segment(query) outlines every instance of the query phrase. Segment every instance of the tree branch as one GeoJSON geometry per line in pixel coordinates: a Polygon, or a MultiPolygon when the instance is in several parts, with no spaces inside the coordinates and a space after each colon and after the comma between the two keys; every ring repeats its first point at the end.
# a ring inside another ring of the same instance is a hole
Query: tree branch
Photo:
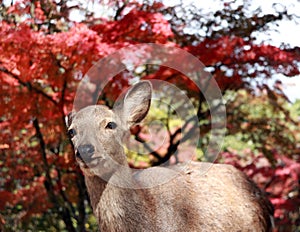
{"type": "Polygon", "coordinates": [[[142,143],[145,148],[150,152],[150,155],[152,155],[156,158],[160,160],[161,158],[162,160],[162,158],[159,153],[158,154],[155,150],[154,152],[153,149],[146,143],[144,139],[142,139],[138,134],[136,135],[135,136],[135,140],[142,143]]]}
{"type": "Polygon", "coordinates": [[[33,124],[36,131],[36,137],[37,137],[39,141],[42,158],[44,169],[46,175],[46,179],[44,183],[44,185],[47,191],[48,196],[50,200],[54,205],[55,206],[55,210],[61,215],[62,219],[65,223],[66,227],[69,232],[76,232],[71,219],[71,215],[69,209],[64,206],[60,205],[56,196],[55,196],[53,183],[52,182],[50,174],[50,168],[47,160],[46,153],[46,145],[42,134],[40,128],[39,123],[37,118],[33,118],[33,124]],[[62,212],[59,212],[61,208],[62,212]]]}
{"type": "Polygon", "coordinates": [[[53,104],[57,106],[59,104],[53,98],[44,92],[40,89],[39,89],[34,86],[29,82],[25,82],[21,80],[18,76],[14,74],[7,69],[3,67],[0,67],[0,71],[8,75],[19,82],[19,84],[20,84],[25,87],[30,91],[34,91],[35,93],[39,94],[44,97],[48,100],[52,102],[53,104]]]}

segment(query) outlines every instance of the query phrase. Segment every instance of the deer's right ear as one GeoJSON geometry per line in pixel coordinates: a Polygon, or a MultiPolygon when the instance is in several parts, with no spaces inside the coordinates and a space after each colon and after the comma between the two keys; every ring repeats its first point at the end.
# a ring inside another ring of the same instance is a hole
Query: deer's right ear
{"type": "Polygon", "coordinates": [[[65,117],[65,122],[68,129],[72,123],[73,119],[75,115],[75,112],[73,111],[71,112],[65,117]]]}

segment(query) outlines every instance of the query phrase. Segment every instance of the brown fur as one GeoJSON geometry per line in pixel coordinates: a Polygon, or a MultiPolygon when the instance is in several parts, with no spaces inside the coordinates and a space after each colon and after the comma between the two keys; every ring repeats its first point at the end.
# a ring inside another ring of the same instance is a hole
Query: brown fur
{"type": "Polygon", "coordinates": [[[167,168],[157,167],[134,173],[128,166],[122,145],[122,138],[126,130],[132,125],[142,120],[146,115],[149,109],[151,93],[151,86],[149,82],[141,82],[130,89],[122,104],[117,109],[111,110],[104,106],[90,106],[80,111],[74,115],[68,127],[76,131],[75,135],[72,139],[76,150],[78,162],[85,175],[86,184],[94,213],[98,219],[100,231],[118,232],[127,231],[167,231],[210,231],[256,232],[271,231],[271,218],[273,211],[271,204],[253,182],[235,168],[229,165],[194,162],[180,164],[167,168]],[[171,173],[177,176],[168,181],[152,187],[151,183],[164,178],[171,173]],[[84,153],[80,145],[90,144],[95,148],[93,152],[84,153]],[[115,122],[117,127],[113,129],[107,129],[108,122],[115,122]],[[96,158],[89,162],[85,161],[82,157],[87,155],[96,158]],[[208,171],[203,173],[203,169],[208,171]],[[122,182],[122,186],[117,185],[122,182]]]}

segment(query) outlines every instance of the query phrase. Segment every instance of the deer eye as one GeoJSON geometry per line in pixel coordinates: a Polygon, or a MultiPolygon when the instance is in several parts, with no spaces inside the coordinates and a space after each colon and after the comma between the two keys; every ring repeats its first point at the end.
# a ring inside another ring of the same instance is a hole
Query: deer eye
{"type": "Polygon", "coordinates": [[[76,130],[74,129],[70,129],[69,131],[68,129],[68,135],[71,137],[69,138],[73,138],[76,134],[76,130]]]}
{"type": "Polygon", "coordinates": [[[108,122],[105,128],[108,129],[115,129],[117,126],[118,125],[114,122],[108,122]]]}

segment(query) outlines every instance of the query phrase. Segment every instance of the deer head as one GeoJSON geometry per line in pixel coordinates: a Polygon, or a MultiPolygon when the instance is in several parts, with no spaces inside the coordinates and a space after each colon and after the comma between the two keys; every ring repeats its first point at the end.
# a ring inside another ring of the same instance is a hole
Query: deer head
{"type": "Polygon", "coordinates": [[[123,150],[122,140],[125,133],[133,125],[142,121],[147,114],[151,103],[151,94],[152,90],[151,83],[147,81],[143,81],[130,88],[122,101],[112,109],[110,109],[106,106],[99,105],[89,106],[81,110],[77,113],[71,113],[68,117],[67,123],[68,131],[75,148],[76,159],[82,170],[89,175],[99,175],[99,166],[101,166],[102,171],[110,174],[115,171],[118,165],[128,166],[127,165],[126,157],[123,150]]]}

